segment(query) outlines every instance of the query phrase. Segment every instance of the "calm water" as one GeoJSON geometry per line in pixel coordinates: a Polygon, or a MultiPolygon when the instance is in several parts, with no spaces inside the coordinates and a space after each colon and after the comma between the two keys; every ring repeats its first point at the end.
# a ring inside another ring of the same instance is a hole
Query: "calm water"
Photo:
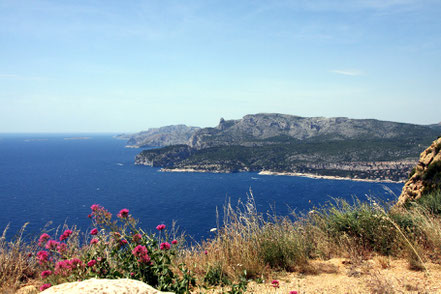
{"type": "Polygon", "coordinates": [[[77,134],[59,135],[0,135],[0,195],[2,211],[0,215],[0,228],[4,228],[10,222],[10,234],[15,233],[26,222],[30,222],[26,232],[36,235],[46,223],[53,220],[53,226],[65,223],[76,224],[83,229],[88,229],[90,224],[87,216],[90,212],[90,206],[95,203],[101,204],[115,215],[121,208],[128,208],[135,218],[139,218],[144,229],[150,230],[160,223],[170,224],[172,220],[177,221],[178,225],[197,240],[210,235],[209,229],[216,226],[216,207],[221,208],[228,198],[235,204],[239,198],[246,199],[246,195],[251,187],[259,210],[264,213],[274,207],[278,215],[287,215],[291,210],[304,211],[315,205],[319,205],[335,197],[350,199],[354,196],[364,200],[366,194],[384,199],[395,199],[401,190],[403,184],[388,184],[316,179],[284,176],[261,176],[255,173],[218,174],[200,173],[164,173],[155,168],[133,165],[134,157],[141,150],[124,148],[125,142],[114,139],[109,135],[92,135],[90,140],[65,140],[66,137],[81,136],[77,134]]]}

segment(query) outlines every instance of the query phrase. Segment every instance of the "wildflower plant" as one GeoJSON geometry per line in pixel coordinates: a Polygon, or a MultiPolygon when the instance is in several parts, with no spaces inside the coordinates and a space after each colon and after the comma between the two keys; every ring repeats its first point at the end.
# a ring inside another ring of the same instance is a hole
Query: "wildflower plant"
{"type": "Polygon", "coordinates": [[[79,248],[79,243],[71,240],[72,236],[79,236],[71,230],[67,230],[59,237],[59,241],[53,240],[49,234],[42,234],[39,240],[39,245],[41,249],[37,254],[37,258],[42,270],[41,275],[45,285],[54,285],[64,282],[81,280],[91,278],[127,278],[140,280],[160,290],[172,291],[176,293],[189,293],[190,288],[196,283],[191,272],[185,268],[184,264],[174,265],[173,262],[178,241],[174,240],[170,244],[165,224],[157,227],[160,235],[148,234],[138,227],[138,221],[133,218],[128,209],[123,209],[118,213],[116,218],[112,218],[112,214],[100,205],[93,204],[89,215],[93,228],[89,233],[88,242],[79,248]],[[76,246],[77,250],[70,248],[76,246]],[[175,269],[179,269],[177,275],[175,269]]]}

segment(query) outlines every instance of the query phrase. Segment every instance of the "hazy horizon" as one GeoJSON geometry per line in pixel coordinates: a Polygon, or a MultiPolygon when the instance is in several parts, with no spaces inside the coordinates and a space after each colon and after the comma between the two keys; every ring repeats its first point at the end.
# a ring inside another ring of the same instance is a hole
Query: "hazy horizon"
{"type": "Polygon", "coordinates": [[[309,117],[334,117],[365,118],[426,125],[440,123],[441,116],[441,2],[433,0],[337,0],[217,1],[192,0],[188,1],[106,1],[0,0],[0,54],[5,57],[0,60],[0,133],[128,133],[167,125],[182,124],[204,127],[215,127],[221,118],[238,119],[247,114],[264,113],[281,113],[309,117]]]}

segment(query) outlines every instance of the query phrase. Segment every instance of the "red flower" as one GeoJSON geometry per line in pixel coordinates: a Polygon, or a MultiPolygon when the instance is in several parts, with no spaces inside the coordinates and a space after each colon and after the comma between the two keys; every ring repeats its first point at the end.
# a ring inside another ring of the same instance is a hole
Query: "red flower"
{"type": "Polygon", "coordinates": [[[60,243],[59,245],[58,243],[57,250],[60,254],[64,254],[67,250],[67,244],[63,243],[60,243]]]}
{"type": "Polygon", "coordinates": [[[179,242],[177,240],[173,240],[171,243],[174,245],[175,245],[179,242]]]}
{"type": "Polygon", "coordinates": [[[39,264],[42,264],[48,261],[49,253],[46,251],[40,251],[37,253],[37,257],[39,264]]]}
{"type": "Polygon", "coordinates": [[[138,257],[138,262],[143,263],[147,263],[150,261],[150,257],[148,255],[148,251],[146,247],[141,245],[137,245],[132,251],[132,254],[136,257],[138,257]]]}
{"type": "Polygon", "coordinates": [[[159,231],[163,230],[163,228],[164,230],[166,226],[164,225],[166,224],[161,224],[159,225],[155,228],[159,231]]]}
{"type": "Polygon", "coordinates": [[[279,288],[279,281],[277,280],[273,280],[272,283],[273,287],[275,288],[279,288]]]}
{"type": "Polygon", "coordinates": [[[92,211],[96,211],[101,207],[97,204],[94,204],[90,207],[92,211]]]}
{"type": "Polygon", "coordinates": [[[51,287],[52,286],[49,282],[48,284],[44,284],[40,287],[40,291],[43,291],[51,287]]]}
{"type": "Polygon", "coordinates": [[[92,235],[97,235],[98,233],[98,232],[97,228],[95,228],[91,230],[90,233],[92,235]]]}
{"type": "Polygon", "coordinates": [[[90,260],[87,264],[88,267],[90,267],[94,266],[97,262],[96,260],[90,260]]]}
{"type": "Polygon", "coordinates": [[[45,247],[46,249],[51,250],[56,250],[58,246],[60,243],[54,240],[50,240],[46,243],[45,247]]]}
{"type": "Polygon", "coordinates": [[[141,241],[142,237],[142,235],[138,233],[138,234],[133,235],[133,236],[132,238],[133,242],[138,243],[141,241]]]}
{"type": "Polygon", "coordinates": [[[129,210],[127,209],[122,209],[117,216],[121,218],[127,218],[129,214],[129,210]]]}
{"type": "Polygon", "coordinates": [[[65,231],[60,237],[60,241],[62,241],[68,238],[73,232],[70,230],[65,230],[65,231]]]}
{"type": "Polygon", "coordinates": [[[39,246],[43,246],[43,244],[47,242],[48,239],[49,241],[50,237],[47,233],[44,233],[40,236],[38,244],[39,246]]]}
{"type": "Polygon", "coordinates": [[[165,242],[160,244],[160,249],[163,250],[169,250],[171,246],[168,242],[165,242]]]}
{"type": "Polygon", "coordinates": [[[41,277],[44,279],[52,274],[52,271],[49,270],[45,270],[47,271],[44,271],[41,273],[41,277]]]}

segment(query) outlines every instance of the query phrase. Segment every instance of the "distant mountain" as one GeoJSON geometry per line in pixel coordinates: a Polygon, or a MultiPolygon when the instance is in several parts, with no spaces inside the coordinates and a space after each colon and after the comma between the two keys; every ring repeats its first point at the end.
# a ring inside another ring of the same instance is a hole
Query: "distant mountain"
{"type": "Polygon", "coordinates": [[[441,122],[437,124],[433,124],[427,126],[429,127],[436,130],[441,131],[441,122]]]}
{"type": "MultiPolygon", "coordinates": [[[[194,133],[200,129],[199,127],[191,127],[184,125],[171,125],[167,126],[158,128],[151,128],[146,131],[144,131],[128,136],[128,140],[127,144],[131,147],[158,147],[181,144],[186,144],[194,133]]],[[[122,135],[125,136],[127,139],[127,135],[122,135]]]]}
{"type": "Polygon", "coordinates": [[[318,117],[304,117],[282,114],[275,114],[259,113],[261,114],[247,115],[239,120],[227,120],[221,119],[219,125],[214,128],[205,128],[198,131],[191,137],[189,144],[192,148],[201,149],[209,147],[234,145],[247,146],[261,146],[263,145],[302,141],[311,142],[339,141],[353,139],[361,140],[390,139],[404,137],[417,139],[425,137],[433,137],[436,133],[436,129],[435,125],[427,126],[376,120],[372,119],[351,119],[343,117],[332,118],[318,117]]]}
{"type": "Polygon", "coordinates": [[[292,173],[301,173],[356,178],[390,180],[404,180],[415,163],[422,149],[441,134],[437,127],[366,119],[333,118],[315,117],[308,118],[290,115],[261,113],[253,115],[247,115],[238,120],[221,120],[216,128],[205,128],[197,130],[186,143],[153,150],[145,150],[138,155],[135,163],[172,169],[181,169],[216,172],[257,171],[292,173]]]}

